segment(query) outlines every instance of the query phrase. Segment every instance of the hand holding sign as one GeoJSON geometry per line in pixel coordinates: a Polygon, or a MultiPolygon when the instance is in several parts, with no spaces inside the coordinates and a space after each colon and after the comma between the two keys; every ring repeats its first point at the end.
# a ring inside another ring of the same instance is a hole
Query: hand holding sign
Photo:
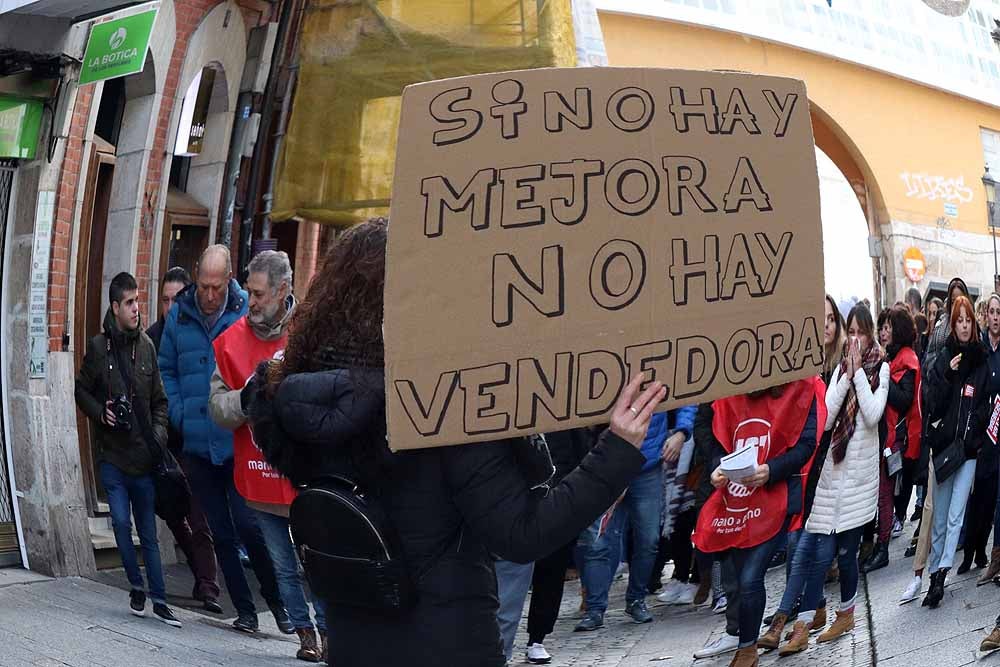
{"type": "Polygon", "coordinates": [[[652,414],[657,405],[665,398],[665,390],[663,384],[659,382],[652,382],[646,390],[639,394],[639,389],[643,381],[643,374],[637,374],[624,389],[618,399],[613,410],[610,428],[611,432],[634,445],[636,448],[640,448],[646,436],[652,414]]]}

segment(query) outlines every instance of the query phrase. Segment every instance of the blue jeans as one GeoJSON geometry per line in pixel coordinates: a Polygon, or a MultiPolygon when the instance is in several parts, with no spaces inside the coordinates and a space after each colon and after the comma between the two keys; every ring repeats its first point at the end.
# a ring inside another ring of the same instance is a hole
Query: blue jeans
{"type": "Polygon", "coordinates": [[[513,649],[517,629],[523,614],[523,608],[533,578],[534,563],[520,564],[498,559],[494,564],[497,581],[499,607],[497,615],[501,638],[505,655],[508,662],[512,659],[513,649]]]}
{"type": "Polygon", "coordinates": [[[928,561],[928,569],[932,574],[940,569],[952,567],[964,521],[966,508],[975,476],[976,460],[965,461],[960,468],[943,482],[938,483],[934,479],[933,498],[933,517],[930,554],[928,561]]]}
{"type": "Polygon", "coordinates": [[[781,546],[785,538],[784,526],[776,535],[766,542],[748,549],[730,549],[724,554],[737,578],[739,598],[739,611],[738,609],[740,648],[750,646],[757,641],[764,612],[766,600],[764,581],[768,566],[774,554],[781,546]]]}
{"type": "MultiPolygon", "coordinates": [[[[788,534],[788,553],[786,563],[786,586],[780,603],[777,612],[789,615],[803,594],[811,562],[815,554],[800,550],[801,538],[805,529],[801,529],[788,534]]],[[[825,600],[821,599],[818,606],[825,607],[825,600]]]]}
{"type": "Polygon", "coordinates": [[[238,554],[238,547],[241,541],[248,553],[254,572],[261,587],[261,592],[270,608],[284,607],[278,588],[272,561],[259,526],[245,501],[235,488],[232,461],[218,466],[203,458],[184,454],[184,466],[192,492],[199,499],[213,535],[215,552],[230,597],[238,613],[245,615],[256,614],[255,603],[238,554]]]}
{"type": "Polygon", "coordinates": [[[651,470],[640,474],[629,487],[622,502],[615,511],[604,535],[597,537],[600,519],[581,535],[578,547],[581,551],[582,581],[587,590],[587,611],[604,613],[607,608],[609,590],[615,572],[620,561],[622,534],[626,525],[630,528],[632,545],[626,603],[644,600],[655,560],[659,541],[660,523],[663,501],[662,469],[658,466],[651,470]]]}
{"type": "Polygon", "coordinates": [[[156,530],[155,513],[155,489],[150,475],[136,476],[128,475],[112,464],[103,461],[98,468],[101,480],[107,493],[116,543],[128,580],[134,590],[144,591],[144,584],[132,539],[132,529],[131,516],[134,515],[148,578],[150,596],[154,603],[166,603],[165,586],[156,530]]]}
{"type": "Polygon", "coordinates": [[[841,604],[851,602],[856,596],[859,578],[858,557],[864,526],[860,526],[842,533],[820,534],[805,531],[800,539],[797,553],[805,550],[805,554],[812,554],[811,562],[808,566],[805,590],[800,607],[800,615],[804,612],[814,612],[818,607],[823,595],[826,574],[835,557],[838,559],[841,596],[841,604]]]}
{"type": "MultiPolygon", "coordinates": [[[[295,629],[314,629],[305,595],[298,560],[291,538],[288,518],[261,511],[252,510],[263,535],[264,541],[272,561],[280,594],[285,605],[291,622],[295,629]]],[[[315,628],[322,633],[327,633],[325,610],[325,604],[313,594],[312,599],[316,620],[315,628]]]]}

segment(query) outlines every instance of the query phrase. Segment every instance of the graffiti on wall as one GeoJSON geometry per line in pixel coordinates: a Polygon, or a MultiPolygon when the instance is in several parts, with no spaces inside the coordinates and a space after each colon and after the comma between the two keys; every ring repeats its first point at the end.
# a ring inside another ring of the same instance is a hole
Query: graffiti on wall
{"type": "Polygon", "coordinates": [[[906,187],[906,196],[910,198],[923,199],[933,201],[937,200],[961,204],[971,202],[973,198],[973,190],[964,183],[964,176],[950,177],[920,173],[903,172],[899,175],[906,187]]]}

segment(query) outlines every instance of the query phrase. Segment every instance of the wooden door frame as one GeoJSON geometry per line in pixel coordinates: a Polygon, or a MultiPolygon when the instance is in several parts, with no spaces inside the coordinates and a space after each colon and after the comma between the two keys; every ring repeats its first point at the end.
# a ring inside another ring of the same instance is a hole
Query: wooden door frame
{"type": "MultiPolygon", "coordinates": [[[[102,276],[90,276],[89,263],[97,183],[101,166],[109,165],[113,168],[116,162],[114,147],[95,136],[95,142],[91,147],[79,229],[79,242],[77,250],[76,295],[74,302],[74,362],[77,369],[81,366],[88,342],[86,333],[88,304],[86,286],[90,279],[102,280],[102,276]]],[[[108,512],[107,504],[101,503],[97,495],[97,482],[94,472],[94,453],[91,442],[89,419],[77,408],[77,429],[82,472],[89,516],[108,512]]]]}

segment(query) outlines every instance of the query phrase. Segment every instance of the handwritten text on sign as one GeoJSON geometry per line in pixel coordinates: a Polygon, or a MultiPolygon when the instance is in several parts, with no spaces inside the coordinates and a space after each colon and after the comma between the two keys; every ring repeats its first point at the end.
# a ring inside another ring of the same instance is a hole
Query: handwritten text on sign
{"type": "Polygon", "coordinates": [[[663,409],[756,389],[817,373],[820,363],[823,284],[818,188],[808,103],[802,82],[774,77],[682,71],[603,68],[529,71],[460,78],[412,86],[404,92],[392,205],[386,286],[385,327],[390,446],[401,449],[479,441],[603,422],[628,376],[643,371],[669,386],[663,409]]]}

